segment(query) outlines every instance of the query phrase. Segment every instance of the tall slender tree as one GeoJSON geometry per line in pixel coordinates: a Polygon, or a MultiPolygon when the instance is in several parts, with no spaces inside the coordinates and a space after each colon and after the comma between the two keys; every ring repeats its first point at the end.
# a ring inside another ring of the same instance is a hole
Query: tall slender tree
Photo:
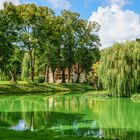
{"type": "Polygon", "coordinates": [[[50,15],[51,17],[51,10],[50,10],[46,7],[39,7],[34,4],[22,4],[17,7],[18,15],[20,19],[20,28],[19,32],[20,38],[24,48],[28,50],[30,58],[31,77],[31,80],[34,81],[35,71],[35,52],[38,46],[39,48],[41,44],[41,41],[43,41],[43,33],[45,33],[41,30],[44,30],[44,24],[47,24],[47,19],[50,15]]]}
{"type": "Polygon", "coordinates": [[[13,45],[17,43],[18,34],[17,33],[17,26],[18,24],[16,16],[17,14],[15,10],[15,6],[10,3],[4,3],[4,9],[0,10],[0,67],[1,71],[6,72],[4,73],[8,73],[11,71],[6,71],[10,69],[7,69],[7,64],[9,64],[9,59],[13,56],[16,45],[13,45]]]}

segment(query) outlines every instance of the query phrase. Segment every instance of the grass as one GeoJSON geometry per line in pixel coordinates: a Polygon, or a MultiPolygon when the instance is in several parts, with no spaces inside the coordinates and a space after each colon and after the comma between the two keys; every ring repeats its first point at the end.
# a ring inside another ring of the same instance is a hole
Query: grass
{"type": "MultiPolygon", "coordinates": [[[[0,81],[0,85],[8,84],[8,85],[13,83],[9,82],[11,81],[0,81]]],[[[17,81],[17,84],[28,84],[28,82],[24,81],[17,81]]]]}
{"type": "Polygon", "coordinates": [[[103,95],[109,95],[109,92],[107,90],[103,90],[99,91],[97,90],[92,91],[88,92],[92,95],[92,94],[97,95],[97,94],[100,95],[98,94],[103,95]]]}
{"type": "MultiPolygon", "coordinates": [[[[22,131],[24,132],[19,131],[9,130],[2,128],[0,128],[0,132],[1,132],[0,136],[0,140],[99,140],[99,138],[88,137],[72,136],[60,136],[56,133],[58,132],[48,132],[50,133],[42,132],[38,132],[22,131]]],[[[107,140],[106,138],[105,140],[107,140]]]]}
{"type": "Polygon", "coordinates": [[[140,102],[140,94],[134,94],[133,96],[132,94],[131,100],[135,102],[140,102]]]}
{"type": "Polygon", "coordinates": [[[60,83],[61,84],[53,83],[47,83],[37,84],[33,84],[22,81],[18,81],[17,84],[13,84],[8,81],[0,81],[0,93],[7,94],[28,93],[33,93],[50,92],[62,92],[66,91],[70,92],[75,91],[85,91],[94,90],[94,88],[90,86],[85,84],[69,83],[62,84],[60,83]]]}
{"type": "Polygon", "coordinates": [[[112,95],[106,90],[98,91],[99,90],[95,90],[91,91],[85,92],[87,93],[83,96],[87,96],[92,98],[92,97],[96,99],[106,100],[107,99],[112,99],[112,95]]]}

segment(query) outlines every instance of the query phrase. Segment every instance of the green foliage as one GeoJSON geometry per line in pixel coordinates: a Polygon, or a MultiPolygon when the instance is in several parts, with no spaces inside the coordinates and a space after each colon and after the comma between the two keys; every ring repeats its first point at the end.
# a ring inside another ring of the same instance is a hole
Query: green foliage
{"type": "Polygon", "coordinates": [[[107,88],[113,96],[125,96],[129,97],[136,92],[138,92],[140,89],[140,43],[136,41],[137,42],[134,41],[125,43],[120,44],[116,44],[112,47],[102,51],[100,64],[99,71],[99,77],[101,81],[103,84],[104,88],[107,88]]]}
{"type": "Polygon", "coordinates": [[[23,55],[22,57],[22,55],[23,51],[18,48],[19,47],[14,46],[14,50],[12,51],[14,51],[10,58],[9,58],[5,64],[5,68],[4,71],[5,75],[7,73],[9,73],[11,78],[11,82],[16,82],[17,77],[17,73],[19,75],[18,79],[21,79],[20,74],[21,76],[21,63],[23,55]]]}
{"type": "Polygon", "coordinates": [[[30,58],[28,52],[27,52],[23,54],[25,55],[24,56],[22,62],[22,68],[21,79],[26,81],[29,76],[29,66],[30,58]]]}
{"type": "Polygon", "coordinates": [[[45,77],[43,76],[37,76],[39,77],[35,77],[35,83],[44,83],[45,81],[45,77]]]}
{"type": "Polygon", "coordinates": [[[81,32],[79,32],[79,36],[77,42],[77,48],[75,49],[74,56],[75,62],[79,64],[81,68],[87,72],[89,72],[91,70],[92,64],[98,61],[99,61],[100,57],[100,52],[98,47],[100,46],[100,41],[99,37],[94,34],[92,34],[93,30],[95,30],[95,32],[98,32],[99,28],[99,25],[95,22],[90,22],[90,23],[86,21],[81,21],[81,32]]]}
{"type": "Polygon", "coordinates": [[[10,3],[9,8],[11,12],[9,13],[7,13],[8,10],[6,6],[4,10],[0,10],[0,69],[3,70],[5,69],[5,64],[11,56],[12,55],[14,51],[14,47],[13,43],[15,43],[16,42],[17,34],[15,30],[17,28],[14,25],[15,20],[14,16],[14,12],[13,7],[10,3]]]}
{"type": "Polygon", "coordinates": [[[81,19],[79,14],[69,11],[64,10],[60,16],[55,16],[53,11],[47,7],[38,6],[34,4],[23,4],[16,6],[11,3],[4,3],[4,9],[0,10],[0,69],[6,76],[10,73],[13,81],[15,82],[18,73],[18,79],[26,80],[30,80],[34,83],[34,77],[42,76],[46,78],[47,69],[50,69],[52,71],[54,80],[55,82],[54,74],[57,69],[62,70],[62,81],[65,82],[65,75],[64,70],[68,67],[68,81],[70,81],[71,71],[72,65],[77,64],[85,71],[88,72],[91,68],[92,64],[96,61],[99,55],[99,48],[98,50],[99,42],[99,37],[91,31],[97,32],[100,26],[95,22],[89,22],[81,19]],[[15,53],[15,49],[22,53],[15,53]]]}

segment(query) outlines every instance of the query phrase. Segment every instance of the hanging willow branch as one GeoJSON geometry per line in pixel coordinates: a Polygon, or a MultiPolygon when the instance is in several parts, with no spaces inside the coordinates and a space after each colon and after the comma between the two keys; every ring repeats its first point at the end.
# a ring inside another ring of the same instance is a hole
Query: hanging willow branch
{"type": "Polygon", "coordinates": [[[24,55],[24,57],[22,63],[22,68],[21,79],[23,80],[27,80],[27,77],[29,77],[29,68],[30,58],[28,53],[27,51],[24,55]]]}
{"type": "Polygon", "coordinates": [[[114,46],[112,47],[107,49],[102,52],[100,65],[99,70],[99,77],[101,81],[103,84],[104,88],[107,88],[112,95],[115,96],[125,96],[129,97],[133,94],[137,92],[139,92],[140,84],[140,43],[137,41],[132,41],[134,42],[130,42],[119,44],[112,45],[114,46]]]}

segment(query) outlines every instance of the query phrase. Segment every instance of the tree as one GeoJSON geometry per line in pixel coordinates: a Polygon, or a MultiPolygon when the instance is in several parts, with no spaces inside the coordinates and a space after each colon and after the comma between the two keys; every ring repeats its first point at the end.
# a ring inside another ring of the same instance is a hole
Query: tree
{"type": "Polygon", "coordinates": [[[102,88],[101,87],[99,82],[98,81],[99,74],[98,74],[100,62],[98,61],[92,65],[92,82],[93,82],[95,87],[98,89],[102,88]]]}
{"type": "MultiPolygon", "coordinates": [[[[78,13],[74,13],[69,11],[64,10],[62,13],[62,19],[63,17],[65,21],[64,26],[63,40],[64,50],[65,51],[64,56],[66,63],[67,68],[68,66],[68,82],[70,82],[70,78],[71,68],[72,65],[78,63],[78,68],[80,63],[81,63],[81,67],[88,72],[94,62],[93,57],[92,55],[94,51],[98,50],[99,44],[99,37],[94,33],[92,32],[94,31],[97,33],[99,29],[99,25],[95,22],[89,22],[85,20],[80,19],[80,15],[78,13]]],[[[79,73],[78,76],[78,80],[76,81],[79,81],[79,73]]]]}
{"type": "MultiPolygon", "coordinates": [[[[45,67],[46,74],[45,79],[49,79],[48,78],[48,71],[52,72],[53,74],[53,80],[55,83],[55,78],[54,76],[55,70],[61,68],[62,66],[62,50],[61,46],[62,42],[62,35],[63,27],[62,29],[63,19],[60,16],[56,17],[50,18],[50,22],[49,26],[48,24],[44,25],[47,27],[43,31],[44,36],[46,36],[42,42],[42,47],[38,49],[39,62],[41,67],[39,68],[45,67]]],[[[46,81],[48,80],[44,80],[46,81]]]]}
{"type": "Polygon", "coordinates": [[[140,88],[139,89],[140,85],[140,43],[136,41],[131,41],[133,42],[130,42],[118,44],[113,45],[111,48],[106,49],[102,51],[99,69],[99,77],[104,87],[108,89],[110,93],[114,96],[124,96],[129,97],[133,94],[137,92],[139,92],[140,88]]]}
{"type": "Polygon", "coordinates": [[[6,2],[4,5],[4,10],[0,10],[0,69],[3,70],[5,69],[5,64],[11,56],[12,55],[14,51],[14,47],[13,43],[17,42],[16,41],[17,34],[16,31],[16,24],[15,15],[13,15],[17,13],[14,13],[14,7],[10,2],[9,6],[6,2]],[[12,12],[9,12],[9,8],[10,10],[12,12]]]}
{"type": "Polygon", "coordinates": [[[6,68],[10,73],[11,77],[11,81],[12,83],[16,83],[17,82],[16,78],[17,74],[21,74],[21,64],[22,56],[23,52],[16,47],[15,48],[14,53],[13,54],[7,62],[6,64],[6,68]]]}
{"type": "MultiPolygon", "coordinates": [[[[82,73],[82,71],[86,71],[84,72],[87,73],[91,70],[92,64],[96,62],[100,59],[100,50],[99,52],[100,41],[99,37],[96,35],[100,27],[96,22],[90,22],[82,20],[81,21],[81,28],[79,32],[78,31],[79,35],[77,37],[77,46],[75,50],[74,59],[75,57],[75,63],[79,64],[78,65],[78,71],[77,82],[79,82],[80,74],[80,68],[82,73]]],[[[86,73],[85,75],[87,75],[86,73]]]]}
{"type": "Polygon", "coordinates": [[[30,69],[29,71],[30,65],[30,57],[28,53],[29,52],[24,52],[24,55],[22,60],[21,69],[22,73],[21,71],[21,78],[24,82],[25,81],[27,80],[29,76],[29,73],[30,69]]]}
{"type": "Polygon", "coordinates": [[[17,60],[13,59],[12,58],[15,52],[15,49],[18,47],[15,45],[17,42],[17,38],[18,34],[17,31],[18,23],[17,16],[17,12],[15,10],[15,6],[10,3],[4,3],[4,9],[2,10],[0,10],[0,68],[4,73],[10,73],[12,77],[12,82],[16,82],[15,74],[15,70],[13,70],[13,67],[15,67],[15,65],[18,65],[17,62],[18,64],[17,60]]]}
{"type": "Polygon", "coordinates": [[[64,10],[61,15],[62,17],[65,21],[63,25],[64,26],[63,39],[63,44],[65,53],[64,54],[66,65],[68,68],[68,82],[70,82],[70,79],[71,67],[74,63],[74,50],[76,46],[76,36],[78,29],[78,24],[80,23],[79,16],[81,16],[77,13],[75,13],[68,11],[64,10]]]}
{"type": "Polygon", "coordinates": [[[1,70],[5,71],[5,75],[9,69],[14,82],[16,81],[15,77],[20,64],[20,71],[22,68],[22,73],[20,73],[23,80],[25,80],[30,77],[33,82],[35,76],[45,75],[46,82],[48,78],[48,70],[52,71],[53,78],[53,82],[55,82],[55,71],[58,69],[62,71],[62,83],[66,82],[65,79],[65,69],[68,68],[68,82],[70,82],[70,78],[71,70],[72,65],[76,64],[80,67],[87,72],[91,69],[91,66],[94,62],[96,57],[98,53],[98,45],[99,39],[96,33],[91,34],[93,30],[98,30],[98,25],[94,22],[89,22],[81,19],[79,14],[64,10],[60,16],[55,16],[53,11],[47,7],[37,6],[34,4],[23,4],[16,6],[12,5],[12,3],[5,3],[3,10],[0,10],[0,62],[1,70]],[[23,55],[17,53],[17,51],[20,52],[22,51],[23,55]],[[22,60],[19,58],[23,58],[22,63],[18,64],[22,60]],[[6,64],[7,66],[3,65],[6,64]]]}
{"type": "MultiPolygon", "coordinates": [[[[31,79],[34,83],[35,69],[35,53],[36,49],[42,45],[41,40],[42,42],[44,38],[43,36],[44,24],[46,25],[48,20],[47,20],[50,15],[51,17],[52,12],[46,7],[38,7],[34,4],[24,4],[17,6],[17,10],[19,15],[18,14],[20,21],[20,27],[19,33],[21,42],[23,47],[28,50],[30,58],[31,79]]],[[[46,35],[45,36],[46,38],[46,35]]]]}

